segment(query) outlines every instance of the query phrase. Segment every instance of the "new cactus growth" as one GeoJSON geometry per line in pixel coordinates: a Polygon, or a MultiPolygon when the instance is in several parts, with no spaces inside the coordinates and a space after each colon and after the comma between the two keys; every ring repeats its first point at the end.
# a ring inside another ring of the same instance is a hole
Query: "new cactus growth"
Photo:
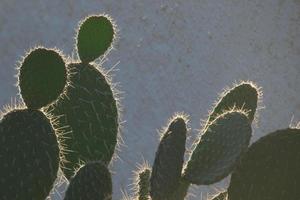
{"type": "Polygon", "coordinates": [[[112,200],[112,182],[111,175],[105,164],[98,162],[91,162],[82,166],[71,179],[69,186],[66,192],[64,200],[112,200]]]}
{"type": "Polygon", "coordinates": [[[115,32],[114,26],[108,16],[98,15],[100,16],[91,16],[85,19],[81,24],[78,32],[77,41],[77,48],[80,59],[83,63],[88,63],[94,60],[105,53],[111,46],[114,38],[115,32]]]}
{"type": "Polygon", "coordinates": [[[152,200],[165,200],[169,199],[171,200],[171,196],[178,186],[181,178],[181,173],[184,161],[185,146],[187,129],[185,119],[180,117],[174,118],[165,132],[160,142],[153,165],[152,170],[150,181],[151,188],[150,193],[152,200]]]}
{"type": "Polygon", "coordinates": [[[57,176],[60,158],[59,147],[55,133],[50,121],[41,111],[28,109],[16,109],[9,112],[1,118],[0,129],[0,157],[1,161],[0,170],[0,185],[1,189],[0,194],[2,200],[22,200],[26,199],[39,200],[44,200],[49,193],[57,176]]]}
{"type": "Polygon", "coordinates": [[[66,68],[64,61],[62,57],[57,51],[40,47],[34,49],[26,56],[25,56],[20,68],[18,77],[19,81],[19,86],[21,95],[24,101],[28,108],[33,109],[39,109],[42,107],[47,105],[56,100],[63,90],[66,84],[67,75],[66,68]]]}
{"type": "Polygon", "coordinates": [[[78,165],[79,161],[89,161],[100,160],[107,164],[111,161],[117,141],[118,125],[118,110],[116,101],[110,84],[107,78],[92,64],[87,63],[103,54],[111,45],[115,33],[114,26],[110,19],[106,16],[90,16],[81,23],[78,34],[77,45],[79,56],[82,62],[68,64],[69,80],[69,84],[64,91],[65,95],[46,109],[53,115],[59,117],[58,127],[69,127],[69,131],[65,135],[66,139],[65,144],[70,152],[65,157],[67,161],[64,165],[63,171],[68,179],[73,175],[75,169],[78,165]]]}
{"type": "Polygon", "coordinates": [[[229,200],[251,200],[255,199],[264,200],[282,200],[299,199],[300,193],[299,187],[300,183],[300,129],[292,128],[281,130],[279,130],[261,138],[251,146],[247,152],[242,158],[232,176],[230,185],[228,189],[228,196],[229,200]]]}
{"type": "Polygon", "coordinates": [[[200,140],[193,151],[184,173],[184,179],[185,179],[194,184],[201,185],[208,185],[219,181],[228,175],[232,170],[236,162],[240,156],[247,148],[249,144],[251,136],[251,125],[246,114],[240,111],[229,111],[217,117],[206,130],[204,134],[202,135],[200,140]]]}

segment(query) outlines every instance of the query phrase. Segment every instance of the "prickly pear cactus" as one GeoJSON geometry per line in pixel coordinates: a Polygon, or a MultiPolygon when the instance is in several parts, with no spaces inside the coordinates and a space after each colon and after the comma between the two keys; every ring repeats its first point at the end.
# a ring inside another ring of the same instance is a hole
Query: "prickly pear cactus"
{"type": "Polygon", "coordinates": [[[104,164],[100,162],[90,162],[81,167],[76,173],[74,177],[71,178],[69,186],[66,192],[64,200],[112,200],[112,181],[110,172],[104,164]]]}
{"type": "Polygon", "coordinates": [[[59,147],[55,133],[55,132],[49,120],[41,111],[28,109],[19,110],[15,109],[3,116],[0,125],[0,158],[1,162],[0,169],[0,195],[2,200],[22,200],[26,199],[39,200],[44,200],[49,193],[57,176],[60,158],[59,147]]]}
{"type": "Polygon", "coordinates": [[[286,200],[299,199],[300,193],[299,187],[300,183],[300,129],[292,128],[287,128],[289,129],[279,130],[263,137],[253,144],[251,146],[239,163],[232,175],[230,185],[228,189],[228,198],[231,200],[251,200],[255,199],[264,200],[286,200]]]}
{"type": "Polygon", "coordinates": [[[150,193],[152,200],[165,200],[169,199],[171,200],[171,196],[176,189],[179,185],[181,177],[181,173],[184,161],[185,146],[187,130],[186,125],[186,120],[181,117],[176,117],[172,119],[160,142],[156,155],[153,166],[150,180],[150,184],[151,188],[150,193]]]}
{"type": "Polygon", "coordinates": [[[248,116],[251,121],[253,121],[257,107],[258,103],[260,100],[262,94],[259,89],[254,83],[250,82],[241,82],[233,87],[233,88],[225,90],[220,96],[220,98],[217,102],[215,106],[210,114],[205,126],[207,128],[209,125],[214,119],[225,111],[228,110],[235,108],[236,109],[241,109],[247,111],[248,111],[248,116]]]}
{"type": "Polygon", "coordinates": [[[249,144],[251,136],[251,125],[248,118],[244,112],[232,110],[217,117],[205,131],[200,140],[195,147],[186,167],[183,174],[184,179],[194,184],[201,185],[208,185],[219,181],[231,173],[237,161],[241,155],[247,148],[249,144]]]}
{"type": "Polygon", "coordinates": [[[115,34],[115,30],[114,25],[109,17],[110,16],[101,15],[97,16],[91,16],[87,18],[82,22],[81,22],[77,37],[77,48],[80,59],[83,63],[87,63],[91,62],[96,59],[103,54],[110,48],[114,38],[115,34]]]}
{"type": "Polygon", "coordinates": [[[104,75],[92,64],[87,63],[103,54],[111,45],[114,35],[114,25],[108,17],[104,16],[90,16],[82,22],[78,32],[77,45],[79,56],[82,62],[76,63],[72,63],[68,65],[69,79],[69,84],[64,92],[66,96],[62,96],[58,101],[46,109],[53,115],[59,117],[58,123],[58,127],[69,127],[69,131],[64,135],[66,139],[65,144],[69,151],[65,157],[68,162],[65,162],[63,170],[67,178],[70,178],[73,174],[80,161],[87,161],[100,160],[107,164],[111,161],[117,143],[118,125],[118,112],[117,103],[108,78],[104,75]]]}
{"type": "Polygon", "coordinates": [[[66,84],[67,76],[66,67],[63,58],[59,52],[53,49],[47,49],[43,47],[37,47],[29,52],[24,58],[19,70],[18,80],[18,84],[22,98],[29,109],[38,109],[49,104],[57,99],[62,92],[66,84]]]}

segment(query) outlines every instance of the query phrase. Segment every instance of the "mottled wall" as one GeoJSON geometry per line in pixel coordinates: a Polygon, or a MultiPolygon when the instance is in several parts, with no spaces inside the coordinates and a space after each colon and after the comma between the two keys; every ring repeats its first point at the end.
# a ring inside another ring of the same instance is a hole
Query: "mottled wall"
{"type": "MultiPolygon", "coordinates": [[[[200,119],[204,118],[212,104],[223,87],[230,85],[236,80],[246,79],[254,81],[263,88],[265,109],[261,110],[259,128],[255,130],[254,140],[274,129],[287,127],[294,115],[294,122],[300,119],[300,99],[299,95],[300,85],[300,0],[223,0],[168,0],[164,1],[128,0],[100,0],[96,1],[86,0],[25,0],[0,0],[0,105],[10,102],[11,97],[15,97],[17,92],[14,77],[16,64],[27,49],[38,44],[62,49],[65,54],[72,54],[74,47],[74,36],[78,21],[88,14],[105,12],[111,14],[119,26],[120,38],[115,50],[110,54],[104,66],[107,70],[120,61],[113,79],[121,85],[120,89],[124,92],[122,103],[124,107],[123,117],[124,121],[123,137],[125,144],[121,148],[120,159],[113,164],[115,200],[121,196],[120,189],[129,190],[131,171],[135,169],[136,162],[141,162],[143,157],[152,163],[158,142],[157,129],[163,126],[174,112],[183,111],[191,115],[192,139],[200,127],[200,119]]],[[[201,187],[194,190],[198,196],[190,199],[200,199],[200,191],[204,191],[203,198],[205,200],[207,187],[201,187]]],[[[220,183],[217,188],[223,187],[220,183]]]]}

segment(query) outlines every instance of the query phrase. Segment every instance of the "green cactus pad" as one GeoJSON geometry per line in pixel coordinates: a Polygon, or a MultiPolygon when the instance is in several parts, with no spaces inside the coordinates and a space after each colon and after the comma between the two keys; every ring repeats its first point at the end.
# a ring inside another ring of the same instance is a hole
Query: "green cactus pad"
{"type": "Polygon", "coordinates": [[[151,170],[147,168],[146,168],[138,174],[138,184],[137,182],[138,188],[138,200],[149,200],[150,198],[150,180],[151,170]]]}
{"type": "Polygon", "coordinates": [[[20,67],[19,76],[19,85],[20,93],[24,101],[28,108],[33,109],[38,109],[47,105],[56,100],[63,90],[66,84],[67,75],[66,68],[64,61],[61,55],[57,52],[55,50],[42,48],[36,48],[29,53],[24,59],[20,67]]]}
{"type": "Polygon", "coordinates": [[[230,185],[228,189],[228,196],[230,200],[251,200],[255,199],[260,200],[290,200],[299,199],[300,195],[299,185],[300,187],[300,129],[288,128],[288,129],[276,131],[268,135],[263,137],[253,144],[242,158],[232,176],[230,185]]]}
{"type": "Polygon", "coordinates": [[[227,199],[228,195],[226,191],[224,192],[223,192],[219,194],[215,197],[211,200],[227,200],[228,198],[227,199]]]}
{"type": "Polygon", "coordinates": [[[66,192],[64,200],[112,200],[112,182],[111,175],[107,167],[100,162],[90,162],[85,165],[79,169],[75,175],[70,181],[69,187],[66,192]]]}
{"type": "Polygon", "coordinates": [[[217,117],[202,136],[201,139],[196,146],[184,171],[184,179],[194,184],[201,185],[208,185],[219,181],[230,174],[240,156],[247,148],[249,144],[251,136],[251,125],[247,117],[244,113],[237,111],[230,111],[217,117]]]}
{"type": "Polygon", "coordinates": [[[0,125],[0,184],[1,190],[0,192],[2,200],[22,200],[26,199],[37,200],[44,200],[48,195],[51,190],[57,175],[59,164],[59,147],[55,133],[49,120],[42,112],[35,110],[13,110],[5,115],[2,119],[0,125]]]}
{"type": "Polygon", "coordinates": [[[150,181],[150,187],[151,189],[150,194],[153,200],[163,200],[171,199],[170,197],[179,185],[184,160],[185,146],[187,129],[185,120],[177,116],[170,124],[168,128],[165,132],[161,140],[157,151],[152,170],[150,181]]]}
{"type": "Polygon", "coordinates": [[[213,110],[210,114],[205,127],[207,127],[216,117],[224,112],[224,111],[229,110],[235,107],[235,109],[240,109],[249,111],[248,116],[248,118],[252,121],[253,121],[257,107],[258,102],[260,95],[260,93],[258,89],[253,83],[247,82],[243,82],[230,89],[225,91],[221,96],[220,100],[217,103],[213,110]]]}
{"type": "Polygon", "coordinates": [[[70,78],[70,84],[65,91],[66,97],[60,99],[54,104],[47,108],[47,111],[58,118],[57,128],[62,127],[68,127],[64,135],[65,139],[64,143],[68,152],[65,156],[66,161],[63,170],[68,179],[74,174],[74,170],[78,165],[80,161],[91,161],[100,160],[108,164],[111,161],[117,141],[118,127],[118,113],[117,104],[109,84],[106,79],[96,68],[89,64],[77,64],[69,64],[70,78]]]}
{"type": "Polygon", "coordinates": [[[83,63],[88,63],[94,60],[105,53],[109,48],[112,44],[115,32],[113,23],[108,16],[98,15],[100,16],[90,16],[83,21],[80,26],[77,37],[77,47],[78,53],[80,58],[83,63]]]}

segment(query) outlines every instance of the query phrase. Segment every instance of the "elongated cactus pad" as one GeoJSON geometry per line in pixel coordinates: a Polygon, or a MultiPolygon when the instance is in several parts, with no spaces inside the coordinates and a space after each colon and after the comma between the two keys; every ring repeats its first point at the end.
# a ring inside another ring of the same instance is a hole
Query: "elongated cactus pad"
{"type": "Polygon", "coordinates": [[[219,194],[215,197],[211,200],[227,200],[228,198],[227,199],[228,195],[226,191],[224,192],[223,192],[219,194]]]}
{"type": "Polygon", "coordinates": [[[78,31],[77,40],[77,47],[78,53],[80,58],[83,63],[88,63],[94,60],[105,53],[105,51],[109,49],[112,43],[115,34],[114,25],[110,18],[108,16],[101,15],[97,16],[91,16],[87,18],[81,23],[78,31]]]}
{"type": "Polygon", "coordinates": [[[217,103],[213,110],[210,114],[205,127],[207,127],[216,117],[224,112],[224,111],[232,109],[232,108],[245,110],[248,111],[248,118],[252,121],[253,121],[257,107],[259,98],[261,94],[260,93],[259,89],[253,83],[249,82],[243,82],[230,89],[225,91],[221,96],[220,100],[217,103]]]}
{"type": "Polygon", "coordinates": [[[33,50],[26,56],[21,64],[19,74],[19,84],[20,92],[24,101],[28,108],[33,109],[38,109],[47,105],[56,100],[63,90],[66,84],[67,75],[66,68],[64,61],[61,55],[57,51],[40,47],[33,50]]]}
{"type": "Polygon", "coordinates": [[[42,112],[35,110],[29,110],[14,110],[8,113],[2,118],[0,126],[0,192],[1,200],[22,200],[26,199],[37,200],[44,200],[49,193],[57,176],[59,164],[59,147],[55,133],[49,120],[42,112]]]}
{"type": "Polygon", "coordinates": [[[178,186],[181,178],[181,173],[183,165],[184,159],[185,148],[186,136],[187,131],[185,119],[179,117],[175,117],[164,134],[161,140],[157,151],[152,170],[150,182],[151,189],[150,194],[153,200],[165,200],[170,199],[170,197],[178,186]]]}
{"type": "Polygon", "coordinates": [[[204,185],[212,184],[219,181],[228,175],[233,169],[240,156],[247,148],[249,144],[251,136],[251,125],[247,116],[243,113],[239,111],[230,111],[217,117],[202,136],[195,148],[189,160],[184,172],[184,178],[193,184],[204,185]]]}
{"type": "Polygon", "coordinates": [[[66,192],[64,200],[112,200],[112,182],[111,175],[107,167],[100,162],[92,162],[86,164],[77,171],[74,177],[70,180],[70,184],[66,192]]]}
{"type": "Polygon", "coordinates": [[[65,156],[67,161],[64,165],[63,171],[68,179],[74,174],[74,171],[80,160],[85,162],[90,161],[100,160],[108,164],[112,158],[117,141],[118,125],[118,112],[116,102],[109,84],[104,77],[96,68],[89,64],[69,64],[69,71],[72,75],[70,77],[70,86],[67,87],[65,92],[66,97],[60,99],[46,110],[58,118],[58,127],[69,127],[69,132],[66,128],[65,139],[65,145],[69,151],[65,156]]]}
{"type": "Polygon", "coordinates": [[[288,128],[289,129],[279,130],[261,138],[251,146],[247,152],[243,157],[232,175],[230,185],[228,189],[228,196],[230,200],[251,200],[255,199],[260,200],[286,200],[299,199],[300,195],[299,185],[300,187],[300,129],[288,128]]]}
{"type": "Polygon", "coordinates": [[[139,178],[138,176],[138,200],[149,200],[150,198],[150,180],[151,170],[147,168],[146,168],[138,174],[139,178]]]}

